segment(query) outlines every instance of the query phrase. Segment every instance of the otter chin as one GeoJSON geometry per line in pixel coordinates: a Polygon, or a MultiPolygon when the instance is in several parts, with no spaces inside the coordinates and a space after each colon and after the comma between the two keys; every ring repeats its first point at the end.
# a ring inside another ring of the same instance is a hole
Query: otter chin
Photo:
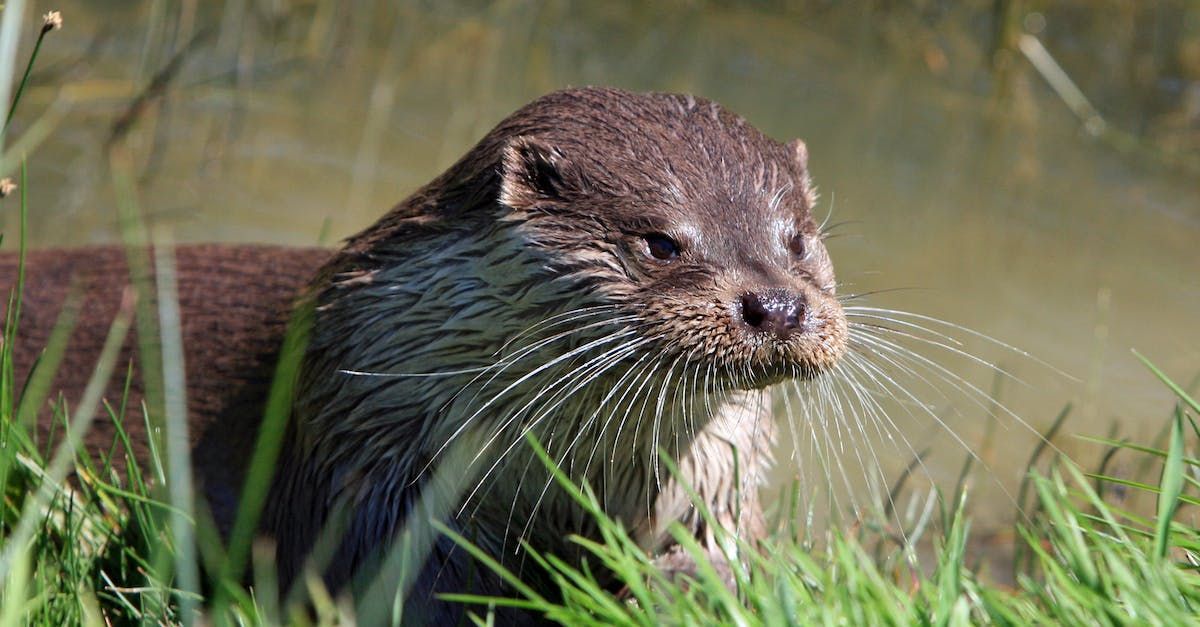
{"type": "MultiPolygon", "coordinates": [[[[568,536],[597,534],[587,515],[554,482],[525,440],[533,436],[571,480],[591,486],[609,516],[621,522],[651,554],[670,549],[669,524],[681,522],[705,547],[716,550],[714,536],[682,486],[690,486],[722,525],[751,541],[765,532],[758,490],[769,468],[774,431],[768,387],[786,380],[811,379],[835,366],[846,349],[848,333],[831,262],[812,214],[815,200],[804,142],[777,143],[722,106],[694,96],[588,88],[551,92],[509,115],[451,167],[332,253],[239,247],[180,249],[180,283],[196,473],[220,528],[228,529],[262,408],[264,345],[278,347],[292,301],[311,322],[288,426],[260,530],[275,541],[281,582],[294,582],[326,528],[338,531],[331,559],[318,571],[333,589],[370,574],[401,530],[437,519],[513,570],[536,579],[521,546],[575,560],[581,550],[568,536]],[[248,316],[258,317],[235,328],[256,346],[256,359],[211,368],[240,345],[223,345],[209,318],[248,316]],[[222,260],[253,257],[257,276],[222,260]],[[659,450],[676,460],[678,476],[659,467],[659,450]],[[255,291],[254,282],[272,282],[272,290],[255,291]]],[[[464,607],[437,599],[438,593],[506,594],[503,582],[446,537],[434,537],[405,604],[405,618],[439,624],[459,620],[464,607]]],[[[97,266],[85,253],[75,253],[76,267],[97,266]]]]}

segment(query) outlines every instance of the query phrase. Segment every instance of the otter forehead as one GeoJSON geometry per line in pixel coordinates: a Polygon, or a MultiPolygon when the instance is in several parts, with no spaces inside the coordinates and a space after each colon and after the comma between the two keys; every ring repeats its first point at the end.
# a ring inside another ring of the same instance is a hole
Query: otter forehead
{"type": "Polygon", "coordinates": [[[605,190],[670,202],[691,201],[695,211],[715,218],[727,217],[730,203],[741,205],[745,210],[764,209],[781,189],[807,187],[806,157],[802,144],[784,145],[769,138],[735,114],[716,103],[689,95],[626,92],[612,89],[588,88],[551,93],[518,111],[502,126],[505,133],[533,136],[554,147],[588,174],[592,184],[605,190]]]}
{"type": "Polygon", "coordinates": [[[605,222],[609,228],[660,231],[687,242],[696,253],[732,262],[761,263],[764,256],[787,256],[786,241],[798,231],[813,230],[810,214],[813,195],[807,171],[807,152],[802,142],[795,141],[786,145],[776,142],[716,103],[692,96],[654,93],[642,94],[609,89],[586,88],[553,93],[529,104],[500,125],[501,134],[528,138],[542,148],[554,171],[550,184],[556,185],[562,211],[605,222]]]}

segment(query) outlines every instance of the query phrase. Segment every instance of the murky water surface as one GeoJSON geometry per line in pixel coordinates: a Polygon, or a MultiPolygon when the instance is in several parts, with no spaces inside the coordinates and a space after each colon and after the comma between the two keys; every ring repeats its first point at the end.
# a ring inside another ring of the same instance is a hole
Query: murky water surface
{"type": "MultiPolygon", "coordinates": [[[[832,427],[818,447],[836,451],[856,484],[877,453],[888,477],[896,475],[918,449],[930,448],[926,465],[933,476],[952,483],[969,447],[978,453],[975,507],[1010,516],[1012,488],[1036,439],[1067,402],[1074,406],[1064,433],[1151,436],[1164,424],[1172,399],[1130,352],[1135,348],[1185,384],[1200,372],[1200,171],[1194,167],[1200,151],[1200,34],[1150,24],[1133,8],[1110,15],[1065,10],[1030,24],[1111,125],[1133,135],[1134,145],[1092,137],[1022,56],[1010,56],[1003,89],[986,62],[991,30],[986,7],[856,14],[823,6],[755,10],[675,4],[655,10],[636,3],[500,3],[476,9],[453,3],[359,5],[349,12],[340,3],[59,2],[68,23],[46,43],[41,70],[13,129],[23,130],[58,97],[72,102],[61,126],[30,158],[31,241],[39,247],[116,241],[116,210],[103,144],[132,99],[195,33],[204,31],[159,100],[150,101],[128,137],[140,166],[140,206],[179,240],[331,244],[363,227],[449,164],[512,109],[553,88],[589,84],[691,92],[720,101],[778,139],[805,138],[822,196],[820,212],[843,224],[829,245],[846,292],[876,292],[866,302],[950,321],[1032,354],[1036,360],[954,328],[936,327],[963,343],[960,349],[1013,373],[998,389],[999,407],[973,400],[969,389],[996,390],[992,371],[951,351],[927,345],[920,352],[963,379],[939,384],[934,366],[918,368],[945,396],[879,362],[918,398],[886,405],[906,441],[882,442],[874,425],[832,427]]],[[[1067,437],[1058,446],[1087,460],[1096,447],[1067,437]]],[[[1200,15],[1180,5],[1169,10],[1196,22],[1200,15]]],[[[6,233],[14,223],[11,205],[3,214],[6,233]]],[[[781,479],[797,467],[783,460],[781,479]]]]}

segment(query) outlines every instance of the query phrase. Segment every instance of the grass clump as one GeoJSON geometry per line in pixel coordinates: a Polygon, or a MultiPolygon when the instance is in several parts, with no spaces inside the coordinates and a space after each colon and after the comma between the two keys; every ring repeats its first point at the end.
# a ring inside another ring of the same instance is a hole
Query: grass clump
{"type": "Polygon", "coordinates": [[[1179,395],[1167,448],[1128,447],[1129,453],[1162,458],[1162,472],[1157,486],[1083,472],[1071,461],[1059,461],[1047,475],[1033,474],[1030,479],[1037,506],[1019,527],[1029,557],[1012,586],[991,582],[977,573],[968,549],[969,520],[962,500],[948,519],[934,548],[935,563],[928,573],[907,555],[871,555],[864,535],[832,530],[820,539],[779,534],[755,548],[726,534],[718,542],[728,547],[736,585],[731,591],[718,571],[705,565],[705,553],[681,527],[674,530],[675,539],[702,565],[693,575],[669,581],[617,523],[605,517],[595,494],[586,486],[576,486],[556,470],[557,481],[600,522],[602,542],[576,538],[588,556],[578,567],[548,555],[533,554],[534,561],[557,586],[560,598],[550,599],[514,585],[522,594],[510,600],[456,594],[455,599],[478,606],[478,620],[485,623],[489,606],[516,604],[568,625],[758,625],[867,624],[875,625],[1190,624],[1200,620],[1200,529],[1182,519],[1200,500],[1189,494],[1199,487],[1200,460],[1183,454],[1200,439],[1189,411],[1196,412],[1196,401],[1164,377],[1179,395]],[[1157,514],[1146,518],[1103,499],[1092,485],[1097,480],[1121,482],[1158,499],[1157,514]],[[617,594],[599,585],[596,572],[613,571],[624,588],[617,594]]]}

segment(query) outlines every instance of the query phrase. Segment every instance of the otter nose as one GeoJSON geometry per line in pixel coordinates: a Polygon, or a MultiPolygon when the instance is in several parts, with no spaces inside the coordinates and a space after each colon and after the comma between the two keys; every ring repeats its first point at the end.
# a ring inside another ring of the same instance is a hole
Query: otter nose
{"type": "Polygon", "coordinates": [[[780,339],[786,339],[801,326],[805,314],[806,304],[802,296],[780,289],[774,289],[759,293],[748,293],[741,298],[741,312],[743,320],[751,327],[758,331],[772,333],[780,339]]]}

